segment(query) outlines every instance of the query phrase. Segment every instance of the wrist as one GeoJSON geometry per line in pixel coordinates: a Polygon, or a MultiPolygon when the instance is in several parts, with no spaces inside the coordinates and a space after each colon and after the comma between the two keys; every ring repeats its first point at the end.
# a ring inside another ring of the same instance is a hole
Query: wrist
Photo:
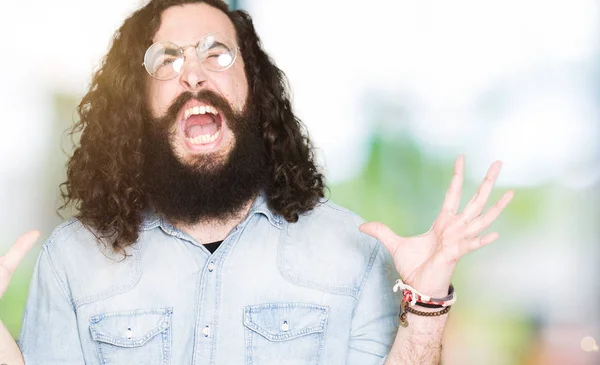
{"type": "Polygon", "coordinates": [[[455,264],[450,264],[441,260],[435,260],[427,265],[415,275],[408,276],[404,282],[419,291],[427,294],[433,297],[445,297],[448,293],[448,289],[451,284],[452,275],[456,266],[455,264]]]}
{"type": "Polygon", "coordinates": [[[407,281],[406,283],[420,292],[425,293],[430,296],[439,298],[444,297],[448,294],[448,290],[451,284],[450,278],[440,278],[433,280],[416,280],[413,282],[407,281]]]}
{"type": "Polygon", "coordinates": [[[423,293],[417,290],[413,287],[403,282],[402,279],[398,279],[393,288],[394,292],[401,291],[402,295],[402,303],[399,321],[400,325],[404,327],[408,327],[408,322],[407,317],[409,313],[423,317],[428,317],[441,316],[447,314],[456,300],[453,286],[451,284],[447,290],[447,294],[443,297],[434,297],[423,293]]]}

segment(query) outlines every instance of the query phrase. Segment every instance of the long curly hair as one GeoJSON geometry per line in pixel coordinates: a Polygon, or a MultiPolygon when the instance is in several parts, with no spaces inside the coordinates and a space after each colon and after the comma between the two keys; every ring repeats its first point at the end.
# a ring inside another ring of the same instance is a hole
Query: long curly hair
{"type": "Polygon", "coordinates": [[[141,64],[144,55],[160,25],[162,12],[172,6],[194,3],[205,3],[224,12],[232,22],[236,30],[238,43],[245,62],[245,69],[252,102],[260,122],[268,159],[269,180],[265,191],[270,209],[290,222],[298,221],[299,214],[312,210],[324,195],[324,178],[316,165],[313,150],[305,128],[292,111],[287,80],[284,74],[263,50],[250,15],[243,10],[231,11],[221,0],[153,0],[129,17],[115,34],[110,50],[93,76],[90,88],[77,107],[79,118],[70,131],[71,135],[81,133],[79,141],[67,165],[67,181],[60,185],[64,203],[61,208],[72,206],[78,211],[77,217],[104,239],[108,239],[114,250],[121,250],[137,241],[143,211],[152,203],[144,190],[142,174],[144,159],[142,144],[148,108],[145,90],[148,75],[141,64]]]}

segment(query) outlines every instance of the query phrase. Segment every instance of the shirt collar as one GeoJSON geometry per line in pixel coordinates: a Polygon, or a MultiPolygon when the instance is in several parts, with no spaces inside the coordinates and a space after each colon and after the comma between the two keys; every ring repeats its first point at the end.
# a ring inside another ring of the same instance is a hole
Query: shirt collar
{"type": "MultiPolygon", "coordinates": [[[[279,229],[280,229],[283,223],[283,217],[271,211],[268,206],[268,201],[264,191],[258,194],[253,203],[245,220],[249,219],[256,214],[261,214],[267,218],[271,225],[279,229]]],[[[150,230],[160,226],[161,228],[169,230],[171,229],[171,225],[157,213],[155,207],[150,207],[142,212],[142,222],[140,228],[142,230],[150,230]]]]}
{"type": "Polygon", "coordinates": [[[248,214],[248,219],[255,214],[261,214],[265,216],[273,226],[277,228],[281,228],[284,220],[282,216],[271,211],[271,210],[268,206],[268,201],[266,195],[263,191],[258,195],[254,201],[252,206],[248,214]]]}

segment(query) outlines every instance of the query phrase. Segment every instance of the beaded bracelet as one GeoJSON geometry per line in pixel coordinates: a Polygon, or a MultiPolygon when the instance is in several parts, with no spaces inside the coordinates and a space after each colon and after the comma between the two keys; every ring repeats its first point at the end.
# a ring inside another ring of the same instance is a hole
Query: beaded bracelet
{"type": "Polygon", "coordinates": [[[408,321],[406,318],[408,312],[421,316],[433,317],[440,316],[446,314],[451,310],[451,305],[446,307],[440,311],[436,312],[425,312],[416,310],[410,307],[407,302],[403,302],[402,308],[402,312],[399,317],[399,324],[404,327],[408,327],[408,321]]]}

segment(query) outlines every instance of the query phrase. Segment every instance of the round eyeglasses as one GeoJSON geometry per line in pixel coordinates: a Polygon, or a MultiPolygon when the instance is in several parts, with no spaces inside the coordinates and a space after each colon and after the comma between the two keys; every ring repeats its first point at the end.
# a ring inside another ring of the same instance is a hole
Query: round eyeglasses
{"type": "Polygon", "coordinates": [[[165,81],[177,77],[180,73],[183,67],[185,59],[184,50],[190,47],[195,47],[197,55],[205,68],[214,72],[224,71],[231,67],[236,60],[238,49],[235,42],[230,38],[223,34],[217,33],[210,33],[200,40],[196,46],[188,46],[180,47],[169,41],[164,41],[155,43],[148,48],[145,54],[143,64],[149,75],[156,79],[165,81]]]}

